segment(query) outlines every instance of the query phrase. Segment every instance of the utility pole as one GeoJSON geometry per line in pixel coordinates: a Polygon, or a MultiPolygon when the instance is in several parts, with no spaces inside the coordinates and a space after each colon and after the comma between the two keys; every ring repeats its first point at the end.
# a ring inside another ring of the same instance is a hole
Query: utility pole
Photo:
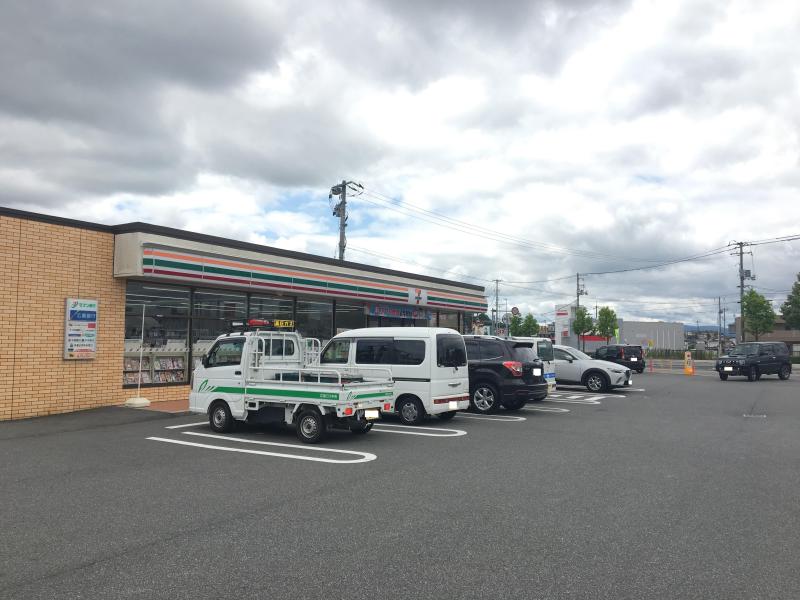
{"type": "Polygon", "coordinates": [[[744,343],[746,334],[745,331],[745,321],[746,317],[745,313],[745,309],[743,301],[745,286],[745,280],[754,280],[755,276],[749,271],[745,271],[743,263],[744,247],[751,245],[747,242],[734,242],[733,245],[738,246],[739,266],[739,282],[740,298],[739,302],[740,306],[740,326],[741,330],[740,341],[744,343]]]}
{"type": "MultiPolygon", "coordinates": [[[[579,273],[576,273],[576,316],[577,318],[577,313],[580,308],[580,295],[587,295],[588,293],[583,284],[582,279],[579,273]]],[[[580,346],[581,339],[581,334],[576,334],[577,338],[578,346],[580,346]]],[[[585,348],[585,340],[584,342],[584,350],[585,348]]]]}
{"type": "Polygon", "coordinates": [[[491,324],[491,334],[496,336],[496,320],[499,316],[499,284],[501,280],[495,278],[495,306],[494,317],[491,324]]]}
{"type": "Polygon", "coordinates": [[[717,355],[718,359],[721,355],[722,337],[722,314],[721,297],[718,297],[718,344],[717,355]]]}
{"type": "Polygon", "coordinates": [[[347,191],[349,184],[363,189],[362,184],[344,180],[340,183],[332,187],[329,194],[329,199],[335,196],[339,196],[340,200],[333,208],[333,216],[339,217],[339,228],[338,257],[340,261],[344,260],[345,249],[346,245],[346,238],[345,231],[348,219],[347,212],[347,191]]]}

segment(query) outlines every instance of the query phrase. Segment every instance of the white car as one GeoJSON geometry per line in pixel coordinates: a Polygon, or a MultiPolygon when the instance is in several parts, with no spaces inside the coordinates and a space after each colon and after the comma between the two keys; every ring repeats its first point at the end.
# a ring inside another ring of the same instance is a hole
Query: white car
{"type": "Polygon", "coordinates": [[[586,386],[588,390],[595,393],[609,390],[610,388],[632,386],[631,370],[618,364],[595,359],[580,351],[569,346],[553,345],[556,378],[559,384],[577,384],[586,386]]]}

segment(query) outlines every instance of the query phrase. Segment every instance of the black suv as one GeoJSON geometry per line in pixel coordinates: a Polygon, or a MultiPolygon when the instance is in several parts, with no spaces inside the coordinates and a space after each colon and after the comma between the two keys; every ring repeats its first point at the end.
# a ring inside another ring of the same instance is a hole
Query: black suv
{"type": "Polygon", "coordinates": [[[508,410],[519,410],[530,400],[543,400],[547,395],[547,384],[544,374],[543,364],[534,354],[532,342],[523,342],[496,336],[486,336],[464,335],[467,353],[470,390],[470,409],[476,412],[486,414],[496,411],[501,405],[508,410]]]}
{"type": "Polygon", "coordinates": [[[598,348],[593,355],[594,358],[622,365],[641,374],[644,372],[646,364],[643,355],[642,347],[638,345],[609,345],[598,348]]]}
{"type": "Polygon", "coordinates": [[[737,375],[746,376],[749,382],[756,381],[766,374],[777,374],[781,380],[786,380],[791,376],[792,367],[787,346],[782,342],[745,342],[732,349],[729,354],[717,359],[715,367],[721,380],[726,381],[728,376],[737,375]]]}

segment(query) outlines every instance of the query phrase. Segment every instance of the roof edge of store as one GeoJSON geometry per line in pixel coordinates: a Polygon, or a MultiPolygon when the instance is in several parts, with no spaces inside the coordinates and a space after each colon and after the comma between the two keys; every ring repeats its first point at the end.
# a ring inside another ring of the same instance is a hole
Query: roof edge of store
{"type": "Polygon", "coordinates": [[[412,277],[416,279],[442,285],[453,285],[481,292],[485,291],[484,286],[379,267],[348,261],[343,261],[313,254],[288,250],[206,234],[141,222],[134,222],[115,225],[108,225],[0,206],[0,216],[24,219],[63,226],[104,232],[113,234],[136,233],[146,233],[171,237],[188,241],[206,243],[241,250],[264,253],[291,259],[312,261],[333,266],[348,267],[374,273],[399,277],[412,277]]]}

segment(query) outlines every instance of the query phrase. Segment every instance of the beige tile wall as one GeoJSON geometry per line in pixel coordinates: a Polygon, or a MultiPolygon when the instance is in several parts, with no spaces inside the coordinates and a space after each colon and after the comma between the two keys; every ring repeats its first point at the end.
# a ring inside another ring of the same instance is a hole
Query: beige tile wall
{"type": "MultiPolygon", "coordinates": [[[[0,420],[17,419],[123,403],[135,391],[121,387],[124,328],[125,280],[113,278],[113,234],[7,217],[0,217],[0,251],[7,269],[0,281],[0,420]],[[99,302],[97,354],[94,360],[76,361],[63,359],[64,313],[66,297],[98,298],[99,302]]],[[[146,396],[152,401],[176,400],[188,397],[188,385],[146,388],[146,396]]]]}

